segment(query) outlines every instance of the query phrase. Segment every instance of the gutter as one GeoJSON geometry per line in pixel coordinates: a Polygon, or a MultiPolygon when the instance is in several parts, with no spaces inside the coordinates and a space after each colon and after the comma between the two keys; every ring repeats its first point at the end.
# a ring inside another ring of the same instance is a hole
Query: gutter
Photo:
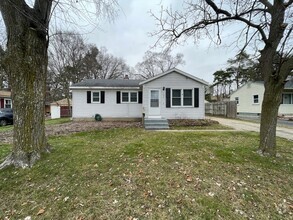
{"type": "Polygon", "coordinates": [[[69,87],[69,89],[74,90],[86,90],[90,89],[91,90],[95,89],[102,90],[102,89],[105,90],[141,90],[141,87],[103,87],[99,86],[101,87],[97,86],[84,86],[82,87],[69,87]]]}

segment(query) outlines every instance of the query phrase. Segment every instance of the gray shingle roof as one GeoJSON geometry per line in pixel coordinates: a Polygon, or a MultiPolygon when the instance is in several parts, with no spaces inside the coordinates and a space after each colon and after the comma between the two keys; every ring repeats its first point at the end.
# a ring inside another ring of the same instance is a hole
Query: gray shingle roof
{"type": "Polygon", "coordinates": [[[139,80],[121,79],[87,79],[75,84],[71,85],[71,88],[86,87],[139,87],[139,83],[143,80],[139,80]]]}

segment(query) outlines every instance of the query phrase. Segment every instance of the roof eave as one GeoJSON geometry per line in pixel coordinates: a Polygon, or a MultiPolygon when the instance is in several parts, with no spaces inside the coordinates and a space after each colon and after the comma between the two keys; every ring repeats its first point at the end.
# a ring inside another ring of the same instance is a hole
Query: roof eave
{"type": "Polygon", "coordinates": [[[176,68],[172,68],[174,69],[171,69],[163,73],[159,74],[158,75],[144,81],[139,83],[139,85],[142,85],[147,83],[164,76],[172,72],[176,72],[189,78],[193,80],[203,84],[207,86],[209,86],[209,83],[192,75],[189,74],[176,68]]]}
{"type": "Polygon", "coordinates": [[[142,88],[140,87],[109,87],[93,86],[78,86],[74,87],[68,87],[72,90],[86,90],[84,89],[95,90],[93,89],[98,90],[125,90],[139,90],[142,88]]]}

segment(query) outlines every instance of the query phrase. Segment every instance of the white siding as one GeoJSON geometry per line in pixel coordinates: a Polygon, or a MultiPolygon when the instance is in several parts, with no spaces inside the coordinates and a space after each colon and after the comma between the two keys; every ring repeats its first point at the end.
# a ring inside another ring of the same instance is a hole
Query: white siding
{"type": "Polygon", "coordinates": [[[281,104],[279,108],[279,114],[282,115],[288,115],[293,116],[293,89],[289,90],[291,89],[287,90],[282,94],[291,94],[292,98],[291,96],[292,101],[291,99],[291,104],[281,104]]]}
{"type": "Polygon", "coordinates": [[[293,116],[293,104],[281,104],[279,108],[279,115],[288,115],[293,116]]]}
{"type": "Polygon", "coordinates": [[[261,113],[261,104],[263,99],[264,87],[262,83],[254,82],[248,82],[243,86],[236,91],[230,96],[230,100],[233,101],[235,100],[235,96],[239,98],[239,103],[237,106],[237,112],[240,113],[261,113]],[[259,103],[257,104],[253,103],[253,96],[258,94],[259,98],[259,103]]]}
{"type": "Polygon", "coordinates": [[[100,114],[104,118],[142,118],[142,104],[134,103],[127,103],[116,104],[116,91],[112,90],[105,90],[105,103],[101,104],[95,103],[87,103],[87,90],[72,90],[72,119],[81,118],[94,118],[95,114],[100,114]]]}
{"type": "Polygon", "coordinates": [[[168,119],[203,119],[205,114],[204,109],[204,88],[203,84],[202,84],[182,75],[175,72],[171,73],[154,80],[147,83],[143,85],[143,112],[145,113],[145,117],[149,117],[149,104],[150,106],[149,97],[149,89],[160,89],[160,112],[162,117],[168,119]],[[192,89],[194,94],[194,88],[199,88],[199,107],[195,108],[194,106],[190,107],[174,107],[166,108],[166,88],[177,89],[192,89]]]}
{"type": "MultiPolygon", "coordinates": [[[[264,87],[263,83],[257,82],[248,82],[243,86],[233,93],[231,95],[229,100],[234,101],[237,96],[239,99],[239,103],[237,106],[237,111],[239,114],[243,113],[247,113],[260,114],[261,112],[261,107],[263,99],[264,87]],[[257,104],[253,103],[253,95],[259,95],[259,104],[257,104]]],[[[279,108],[279,115],[293,115],[293,104],[281,104],[279,108]]]]}
{"type": "Polygon", "coordinates": [[[51,110],[51,119],[54,119],[62,117],[60,115],[60,106],[52,105],[50,106],[51,110]]]}

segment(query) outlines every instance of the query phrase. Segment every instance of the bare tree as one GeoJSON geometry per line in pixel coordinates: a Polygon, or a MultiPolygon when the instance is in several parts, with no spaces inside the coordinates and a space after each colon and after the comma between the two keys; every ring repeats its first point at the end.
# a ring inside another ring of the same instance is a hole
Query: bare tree
{"type": "Polygon", "coordinates": [[[147,79],[153,77],[158,74],[162,73],[173,68],[177,67],[178,65],[182,65],[186,63],[184,62],[183,58],[183,54],[179,53],[174,56],[171,55],[170,51],[160,52],[158,52],[146,51],[142,62],[137,63],[136,67],[137,73],[140,76],[145,79],[147,79]]]}
{"type": "Polygon", "coordinates": [[[4,60],[5,56],[5,52],[0,44],[0,89],[6,88],[9,87],[7,72],[5,71],[5,67],[4,63],[5,59],[4,60]]]}
{"type": "Polygon", "coordinates": [[[251,45],[259,51],[260,72],[263,78],[265,89],[262,106],[259,149],[259,154],[272,156],[276,155],[276,129],[278,110],[281,101],[283,88],[287,77],[292,70],[293,66],[293,58],[292,54],[293,46],[292,37],[293,23],[292,8],[293,0],[276,0],[272,1],[264,0],[245,0],[241,1],[235,0],[220,0],[216,1],[208,0],[200,0],[196,1],[189,1],[185,3],[183,11],[173,11],[170,9],[162,10],[161,15],[157,16],[153,15],[157,22],[159,30],[153,34],[158,38],[158,43],[164,42],[164,46],[171,46],[175,44],[180,40],[185,40],[192,36],[196,41],[204,36],[209,38],[216,43],[221,43],[221,31],[226,29],[222,28],[221,25],[226,26],[234,24],[243,27],[238,36],[239,37],[235,39],[243,52],[246,47],[251,45]],[[278,63],[273,62],[278,57],[278,63]]]}
{"type": "Polygon", "coordinates": [[[85,58],[88,53],[88,45],[85,44],[84,40],[80,34],[73,31],[69,32],[69,31],[64,32],[58,31],[50,40],[49,52],[48,73],[48,80],[47,84],[50,89],[50,97],[55,101],[63,98],[67,99],[69,114],[70,115],[71,106],[70,105],[70,92],[69,87],[71,83],[76,83],[84,79],[87,73],[84,70],[85,63],[84,65],[85,58]]]}
{"type": "Polygon", "coordinates": [[[85,78],[86,74],[83,70],[84,64],[83,66],[84,58],[88,52],[88,48],[80,34],[76,32],[59,32],[54,35],[50,40],[48,66],[48,80],[50,84],[51,97],[56,101],[61,98],[65,98],[69,99],[69,89],[70,83],[75,83],[80,81],[85,78]]]}
{"type": "Polygon", "coordinates": [[[94,78],[107,79],[111,79],[122,78],[126,75],[130,75],[130,68],[122,58],[118,58],[108,53],[106,48],[105,47],[101,47],[97,56],[97,60],[100,65],[100,69],[99,69],[96,77],[94,78]]]}
{"type": "MultiPolygon", "coordinates": [[[[76,11],[79,5],[85,10],[79,10],[79,14],[86,10],[85,5],[77,1],[69,0],[62,0],[58,1],[48,0],[0,0],[0,10],[6,29],[7,41],[7,45],[5,53],[5,69],[7,69],[9,80],[12,90],[12,94],[14,113],[14,126],[13,147],[12,152],[0,166],[2,168],[11,165],[24,168],[30,167],[41,157],[41,153],[50,151],[45,135],[45,124],[44,103],[46,91],[47,65],[48,61],[47,52],[49,41],[49,25],[54,9],[58,10],[59,15],[54,18],[65,16],[66,11],[71,10],[61,10],[67,7],[76,11]]],[[[115,2],[114,0],[93,0],[87,2],[96,6],[96,14],[101,15],[105,11],[109,11],[115,2]]]]}

